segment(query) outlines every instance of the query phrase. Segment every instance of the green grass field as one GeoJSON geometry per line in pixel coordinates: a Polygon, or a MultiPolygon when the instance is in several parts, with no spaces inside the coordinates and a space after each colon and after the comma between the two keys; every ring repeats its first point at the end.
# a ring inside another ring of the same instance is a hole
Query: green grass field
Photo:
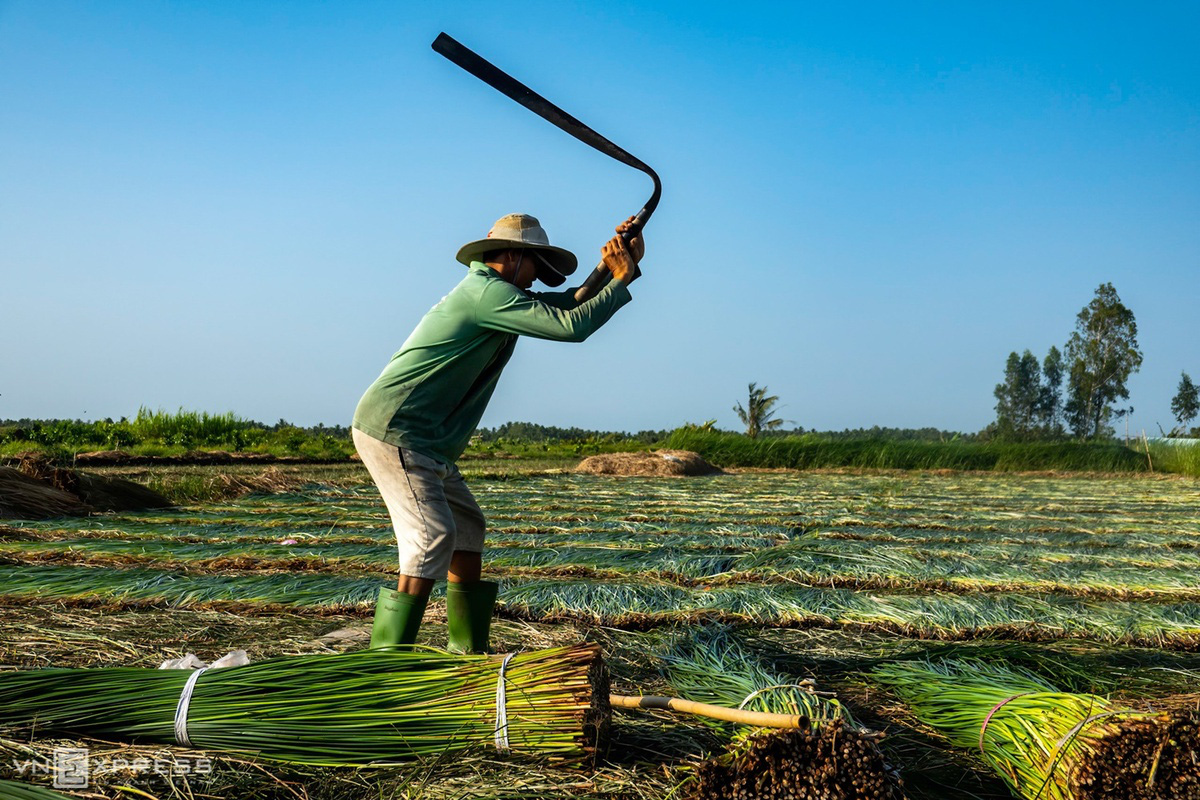
{"type": "MultiPolygon", "coordinates": [[[[1009,797],[1008,790],[971,755],[949,747],[867,677],[869,666],[934,655],[980,657],[1033,670],[1075,690],[1114,693],[1133,702],[1188,703],[1200,694],[1200,486],[1189,478],[1153,476],[1071,478],[971,473],[838,474],[813,472],[744,473],[692,479],[618,478],[554,473],[556,465],[481,461],[464,463],[491,527],[485,568],[503,584],[497,638],[502,650],[590,639],[603,644],[619,692],[673,692],[670,652],[719,632],[762,661],[763,674],[812,679],[833,692],[852,718],[886,733],[884,753],[904,775],[909,797],[1009,797]]],[[[395,549],[382,504],[360,467],[336,466],[297,470],[295,479],[314,481],[291,491],[186,506],[174,511],[9,523],[0,529],[0,599],[6,615],[0,668],[115,664],[148,666],[188,650],[209,658],[242,646],[255,658],[329,650],[320,635],[338,627],[368,625],[376,589],[395,580],[395,549]]],[[[617,754],[595,773],[479,756],[409,769],[337,771],[221,760],[205,784],[190,783],[195,797],[666,797],[686,772],[680,765],[721,748],[719,730],[665,717],[620,713],[617,718],[617,754]]],[[[126,776],[128,784],[157,798],[190,796],[156,776],[126,776]]],[[[6,761],[41,745],[0,732],[0,754],[6,761]]],[[[156,476],[161,485],[206,479],[201,468],[182,468],[156,476]]],[[[445,640],[436,607],[421,634],[430,644],[445,640]]]]}
{"type": "Polygon", "coordinates": [[[1061,471],[1115,473],[1160,471],[1200,477],[1200,446],[1149,445],[1149,457],[1142,443],[1055,441],[1033,441],[1023,442],[951,440],[939,441],[872,439],[839,440],[816,435],[749,438],[740,434],[680,427],[667,438],[666,447],[696,451],[713,463],[730,467],[757,467],[799,469],[851,468],[868,469],[935,470],[940,469],[1009,472],[1032,471],[1061,471]]]}

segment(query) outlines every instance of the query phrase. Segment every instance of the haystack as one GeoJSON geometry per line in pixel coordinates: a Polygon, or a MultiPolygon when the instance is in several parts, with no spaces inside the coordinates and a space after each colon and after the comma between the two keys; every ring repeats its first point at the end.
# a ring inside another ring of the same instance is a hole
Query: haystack
{"type": "Polygon", "coordinates": [[[83,515],[89,512],[90,508],[74,495],[48,484],[26,476],[16,469],[9,467],[0,467],[0,519],[39,519],[69,515],[83,515]]]}
{"type": "Polygon", "coordinates": [[[174,505],[172,501],[155,491],[145,486],[129,480],[82,473],[78,473],[78,496],[96,511],[120,511],[168,508],[174,505]]]}
{"type": "MultiPolygon", "coordinates": [[[[118,511],[151,509],[172,507],[173,503],[161,494],[133,481],[84,473],[57,466],[40,454],[30,454],[21,458],[14,471],[27,480],[43,487],[72,497],[75,505],[82,506],[82,510],[65,510],[52,513],[56,506],[51,506],[38,515],[14,518],[40,518],[93,511],[118,511]]],[[[35,511],[40,507],[36,504],[31,510],[35,511]]]]}
{"type": "Polygon", "coordinates": [[[575,472],[598,475],[639,476],[697,476],[721,474],[721,470],[708,463],[698,453],[682,450],[660,450],[651,452],[634,452],[603,454],[586,458],[576,468],[575,472]]]}

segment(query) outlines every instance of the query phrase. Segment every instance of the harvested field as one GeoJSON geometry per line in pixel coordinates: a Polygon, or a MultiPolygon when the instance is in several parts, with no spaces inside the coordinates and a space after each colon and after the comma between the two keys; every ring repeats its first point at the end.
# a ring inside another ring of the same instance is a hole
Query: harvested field
{"type": "MultiPolygon", "coordinates": [[[[909,798],[942,798],[950,785],[981,799],[1010,796],[996,774],[927,727],[868,672],[885,663],[928,658],[982,658],[1036,672],[1064,690],[1124,694],[1126,703],[1193,708],[1200,681],[1200,486],[1189,480],[930,474],[859,475],[759,473],[711,476],[694,481],[577,474],[474,479],[471,484],[491,523],[485,567],[503,583],[497,638],[501,651],[593,641],[602,644],[618,693],[706,694],[705,686],[672,684],[670,664],[683,636],[706,674],[730,674],[753,658],[764,666],[730,686],[815,679],[820,690],[836,692],[837,718],[885,736],[862,754],[898,770],[909,798]],[[747,656],[714,662],[712,632],[718,624],[747,656]]],[[[363,647],[377,587],[396,580],[394,543],[379,496],[357,470],[316,484],[282,472],[275,494],[260,493],[168,510],[8,522],[0,528],[0,599],[6,618],[0,669],[58,666],[146,666],[190,650],[209,659],[241,646],[257,658],[363,647]]],[[[697,785],[695,768],[707,759],[758,781],[752,765],[853,744],[821,735],[725,753],[731,731],[662,715],[620,711],[615,715],[610,761],[589,773],[479,754],[446,762],[353,773],[223,759],[202,793],[214,797],[439,797],[447,794],[496,796],[665,797],[678,785],[711,795],[716,767],[697,785]]],[[[0,732],[2,757],[47,747],[0,732]]],[[[188,796],[151,777],[130,784],[159,798],[188,796]]],[[[421,635],[426,643],[445,641],[436,602],[421,635]]]]}

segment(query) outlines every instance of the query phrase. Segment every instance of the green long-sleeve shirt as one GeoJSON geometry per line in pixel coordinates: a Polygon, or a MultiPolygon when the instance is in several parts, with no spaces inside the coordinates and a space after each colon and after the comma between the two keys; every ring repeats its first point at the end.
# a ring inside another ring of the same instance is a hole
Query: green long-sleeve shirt
{"type": "Polygon", "coordinates": [[[427,455],[445,463],[454,463],[465,449],[484,412],[503,369],[512,354],[519,334],[560,341],[580,342],[587,338],[632,298],[625,284],[615,280],[587,302],[576,304],[572,292],[527,293],[504,280],[495,270],[476,260],[461,283],[429,311],[359,402],[352,425],[374,438],[427,455]]]}

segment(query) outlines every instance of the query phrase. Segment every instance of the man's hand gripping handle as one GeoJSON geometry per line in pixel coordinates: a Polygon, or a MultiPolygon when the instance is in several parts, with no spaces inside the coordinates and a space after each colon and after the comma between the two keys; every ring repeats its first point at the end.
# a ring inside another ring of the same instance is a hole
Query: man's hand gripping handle
{"type": "Polygon", "coordinates": [[[620,224],[615,231],[619,234],[603,246],[601,262],[574,295],[576,302],[583,302],[593,297],[614,277],[623,280],[627,285],[641,276],[641,272],[638,263],[644,255],[644,242],[640,234],[644,221],[640,213],[620,224]]]}

